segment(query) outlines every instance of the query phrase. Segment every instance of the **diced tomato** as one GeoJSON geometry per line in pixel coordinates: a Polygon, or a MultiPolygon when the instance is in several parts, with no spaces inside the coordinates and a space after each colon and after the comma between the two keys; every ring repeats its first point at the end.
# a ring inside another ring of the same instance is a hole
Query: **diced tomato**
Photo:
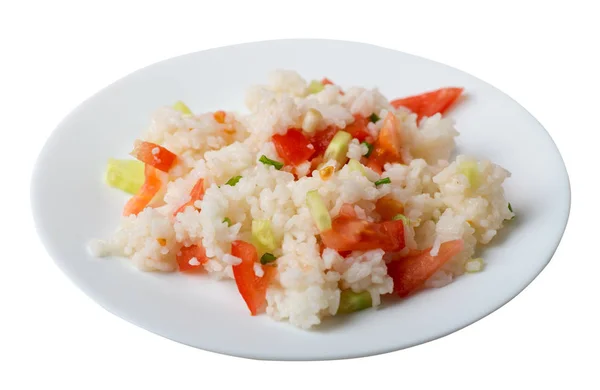
{"type": "Polygon", "coordinates": [[[428,92],[418,95],[398,99],[391,101],[391,105],[397,108],[402,106],[417,114],[419,119],[425,116],[429,117],[439,112],[443,114],[458,98],[462,93],[464,89],[455,87],[450,87],[428,92]]]}
{"type": "Polygon", "coordinates": [[[334,83],[330,80],[328,78],[324,78],[321,80],[321,84],[326,85],[334,85],[334,83]]]}
{"type": "Polygon", "coordinates": [[[463,249],[463,240],[456,240],[454,241],[446,242],[442,244],[437,255],[432,257],[429,249],[415,255],[404,257],[398,260],[388,263],[388,275],[394,280],[394,290],[399,296],[404,297],[420,288],[425,282],[429,278],[448,261],[463,249]]]}
{"type": "Polygon", "coordinates": [[[338,217],[355,218],[357,218],[356,212],[354,208],[354,205],[347,203],[346,203],[342,205],[338,214],[338,217]]]}
{"type": "Polygon", "coordinates": [[[356,114],[354,117],[354,122],[346,126],[345,131],[351,134],[353,138],[357,138],[361,142],[365,140],[370,134],[367,129],[367,124],[368,126],[369,120],[361,115],[356,114]]]}
{"type": "Polygon", "coordinates": [[[208,257],[206,255],[204,247],[200,244],[196,244],[186,247],[182,247],[179,253],[177,254],[176,259],[179,267],[179,271],[184,272],[189,272],[202,271],[203,269],[202,265],[208,261],[208,257]],[[197,264],[190,264],[190,262],[195,257],[197,264]]]}
{"type": "Polygon", "coordinates": [[[332,139],[338,131],[338,128],[334,126],[330,126],[316,133],[310,138],[310,142],[314,147],[316,157],[323,155],[332,139]]]}
{"type": "Polygon", "coordinates": [[[264,274],[261,278],[255,275],[254,267],[258,260],[258,256],[256,248],[252,244],[238,240],[232,243],[231,255],[243,259],[241,263],[232,267],[236,284],[240,293],[252,315],[256,315],[266,303],[266,291],[269,284],[274,277],[276,272],[275,266],[265,266],[258,264],[262,267],[264,274]]]}
{"type": "Polygon", "coordinates": [[[202,200],[204,195],[205,190],[204,185],[204,179],[202,178],[197,181],[197,182],[192,189],[190,193],[190,200],[182,205],[175,211],[173,215],[177,214],[184,211],[187,206],[194,206],[194,203],[198,200],[202,200]]]}
{"type": "Polygon", "coordinates": [[[351,216],[341,215],[332,220],[332,228],[326,231],[321,232],[321,238],[326,247],[340,251],[366,250],[379,249],[393,252],[402,250],[405,246],[404,239],[404,227],[402,221],[386,221],[377,223],[365,221],[351,216]]]}
{"type": "Polygon", "coordinates": [[[384,163],[402,162],[401,150],[402,142],[398,121],[393,113],[389,112],[384,120],[383,125],[374,144],[373,151],[368,161],[367,166],[380,174],[383,170],[384,163]]]}
{"type": "Polygon", "coordinates": [[[283,159],[285,164],[295,166],[303,163],[309,160],[311,156],[315,153],[315,148],[300,130],[291,128],[284,135],[278,134],[273,135],[272,140],[279,156],[283,159]]]}
{"type": "Polygon", "coordinates": [[[216,122],[220,123],[221,124],[225,124],[226,114],[224,111],[220,110],[215,112],[214,112],[213,116],[216,122]]]}
{"type": "Polygon", "coordinates": [[[137,215],[140,212],[148,205],[159,191],[161,189],[162,183],[155,168],[146,164],[145,167],[145,181],[138,193],[131,198],[126,204],[123,211],[123,215],[126,216],[133,214],[137,215]]]}
{"type": "Polygon", "coordinates": [[[403,214],[404,210],[403,204],[392,197],[388,195],[384,197],[377,200],[376,205],[375,211],[381,216],[383,220],[392,220],[395,216],[399,214],[403,214]]]}
{"type": "Polygon", "coordinates": [[[135,144],[134,148],[131,154],[135,158],[164,172],[168,172],[175,162],[177,156],[165,148],[154,143],[138,140],[135,144]]]}

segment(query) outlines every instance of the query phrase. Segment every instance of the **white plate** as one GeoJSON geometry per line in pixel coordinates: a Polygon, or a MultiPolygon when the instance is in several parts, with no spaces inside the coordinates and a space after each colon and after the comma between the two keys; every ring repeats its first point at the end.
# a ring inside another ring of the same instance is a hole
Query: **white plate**
{"type": "Polygon", "coordinates": [[[570,191],[567,173],[557,148],[543,127],[520,105],[493,87],[463,72],[438,63],[399,52],[365,44],[324,40],[282,40],[238,45],[195,53],[163,61],[138,71],[112,84],[77,107],[55,130],[39,156],[32,182],[32,206],[39,233],[48,251],[58,265],[81,289],[109,311],[156,334],[206,350],[250,358],[292,360],[350,358],[386,352],[408,347],[446,335],[474,322],[505,304],[530,283],[548,263],[559,242],[567,222],[570,205],[570,191]],[[264,315],[251,318],[233,282],[213,282],[206,277],[139,272],[122,259],[96,259],[87,254],[86,245],[91,238],[108,236],[116,226],[126,197],[102,183],[103,173],[108,157],[125,156],[148,123],[151,112],[158,107],[182,99],[196,112],[221,109],[242,109],[246,87],[264,82],[269,71],[278,68],[295,69],[308,79],[326,76],[342,86],[377,86],[390,99],[450,85],[465,87],[468,97],[451,111],[461,135],[458,139],[458,152],[487,157],[514,173],[504,186],[517,216],[483,253],[488,265],[483,273],[463,276],[445,288],[425,291],[403,301],[398,301],[340,319],[333,319],[312,331],[299,330],[287,324],[273,321],[264,315]]]}

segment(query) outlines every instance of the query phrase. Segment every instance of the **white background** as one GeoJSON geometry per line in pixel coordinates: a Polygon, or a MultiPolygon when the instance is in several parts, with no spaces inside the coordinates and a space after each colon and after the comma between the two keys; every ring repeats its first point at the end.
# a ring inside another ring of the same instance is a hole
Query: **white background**
{"type": "Polygon", "coordinates": [[[449,388],[472,389],[542,388],[599,389],[598,354],[600,339],[597,232],[598,204],[596,159],[599,139],[598,113],[600,80],[598,11],[593,9],[594,1],[389,1],[367,1],[354,5],[324,1],[188,1],[49,1],[0,2],[0,82],[2,149],[0,155],[2,171],[2,269],[0,273],[0,389],[40,388],[83,389],[120,388],[169,389],[231,386],[235,388],[288,389],[313,388],[449,388]],[[468,72],[500,88],[526,107],[549,131],[564,156],[573,190],[571,216],[563,241],[549,266],[524,292],[494,314],[448,337],[403,351],[367,358],[331,362],[267,363],[218,355],[181,345],[146,332],[106,312],[77,289],[52,263],[35,234],[29,206],[29,181],[35,158],[55,125],[78,103],[109,83],[141,67],[179,54],[247,41],[299,37],[330,38],[368,42],[437,60],[468,72]]]}

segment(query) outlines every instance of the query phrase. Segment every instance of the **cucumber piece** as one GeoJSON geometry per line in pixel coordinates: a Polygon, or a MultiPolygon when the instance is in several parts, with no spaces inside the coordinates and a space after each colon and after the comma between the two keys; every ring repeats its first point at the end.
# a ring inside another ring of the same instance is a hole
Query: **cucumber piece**
{"type": "Polygon", "coordinates": [[[252,240],[261,250],[262,248],[261,252],[271,252],[277,248],[277,244],[276,239],[272,230],[270,220],[252,220],[252,240]]]}
{"type": "Polygon", "coordinates": [[[136,160],[127,160],[109,159],[108,161],[105,179],[107,184],[112,187],[120,189],[128,193],[133,194],[137,194],[145,181],[145,175],[144,173],[145,167],[143,162],[136,160]]]}
{"type": "Polygon", "coordinates": [[[324,154],[324,162],[334,159],[340,166],[344,165],[347,160],[347,156],[346,156],[352,137],[348,132],[342,131],[338,131],[333,138],[327,148],[324,154]]]}
{"type": "Polygon", "coordinates": [[[192,115],[192,111],[190,109],[186,104],[181,101],[177,101],[173,106],[174,109],[180,112],[185,115],[192,115]]]}
{"type": "Polygon", "coordinates": [[[351,289],[341,291],[340,300],[338,309],[337,314],[343,314],[350,313],[366,309],[372,307],[372,299],[371,295],[369,291],[364,291],[357,293],[353,292],[351,289]]]}
{"type": "Polygon", "coordinates": [[[323,200],[317,190],[312,190],[307,193],[306,198],[307,205],[314,221],[319,231],[323,231],[331,229],[332,225],[331,218],[323,200]]]}

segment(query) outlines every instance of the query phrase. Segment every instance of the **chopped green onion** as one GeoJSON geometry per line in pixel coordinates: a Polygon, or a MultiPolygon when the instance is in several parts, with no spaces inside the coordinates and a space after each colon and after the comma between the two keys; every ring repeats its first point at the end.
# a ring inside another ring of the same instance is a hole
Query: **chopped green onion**
{"type": "Polygon", "coordinates": [[[470,273],[474,273],[482,271],[484,267],[484,262],[482,258],[476,258],[474,259],[469,260],[465,263],[464,268],[465,272],[470,273]]]}
{"type": "Polygon", "coordinates": [[[325,87],[320,81],[314,80],[309,84],[308,89],[308,93],[310,94],[314,94],[322,91],[325,87]]]}
{"type": "Polygon", "coordinates": [[[391,183],[391,179],[388,177],[384,178],[383,178],[374,182],[375,186],[378,186],[383,184],[387,184],[391,183]]]}
{"type": "Polygon", "coordinates": [[[273,254],[269,253],[264,253],[261,257],[260,259],[260,263],[264,265],[271,263],[275,261],[276,261],[276,257],[273,254]]]}
{"type": "Polygon", "coordinates": [[[375,123],[379,121],[380,119],[380,118],[377,114],[373,113],[372,113],[369,118],[370,122],[375,123]]]}
{"type": "Polygon", "coordinates": [[[145,167],[143,162],[136,160],[125,160],[109,159],[108,161],[105,179],[107,184],[112,187],[117,188],[131,194],[136,194],[145,182],[145,175],[144,173],[145,167]]]}
{"type": "Polygon", "coordinates": [[[262,163],[266,165],[271,165],[275,167],[275,169],[280,170],[284,165],[283,163],[270,159],[264,155],[262,155],[259,160],[262,163]]]}
{"type": "Polygon", "coordinates": [[[271,224],[269,220],[253,220],[251,230],[253,242],[257,245],[259,250],[262,251],[267,252],[275,250],[277,248],[277,244],[275,236],[271,227],[271,224]]]}
{"type": "Polygon", "coordinates": [[[341,291],[339,306],[338,309],[337,314],[344,314],[359,311],[368,308],[372,306],[372,299],[371,295],[369,291],[364,291],[357,293],[353,292],[351,289],[341,291]]]}
{"type": "MultiPolygon", "coordinates": [[[[509,211],[514,213],[513,209],[510,202],[509,201],[508,206],[509,211]]],[[[517,215],[513,215],[510,219],[511,220],[515,218],[516,216],[517,215]]]]}
{"type": "Polygon", "coordinates": [[[192,115],[192,112],[186,104],[181,101],[177,101],[173,106],[174,109],[180,112],[185,115],[192,115]]]}
{"type": "Polygon", "coordinates": [[[361,173],[361,175],[365,176],[366,172],[364,167],[358,160],[354,159],[349,159],[351,160],[347,164],[350,171],[356,171],[361,173]]]}
{"type": "Polygon", "coordinates": [[[394,219],[392,220],[402,220],[402,221],[405,225],[409,225],[410,224],[410,220],[404,215],[402,214],[398,214],[392,218],[394,219]]]}
{"type": "Polygon", "coordinates": [[[330,142],[324,154],[324,162],[334,159],[340,166],[345,163],[347,159],[346,155],[348,151],[349,145],[352,139],[352,135],[350,133],[343,131],[338,131],[334,136],[330,142]]]}
{"type": "Polygon", "coordinates": [[[373,150],[373,145],[365,141],[364,141],[360,144],[364,144],[367,148],[368,149],[367,153],[363,156],[368,157],[371,155],[371,154],[373,150]]]}
{"type": "Polygon", "coordinates": [[[231,222],[230,218],[226,217],[223,219],[223,223],[227,223],[228,226],[231,226],[232,224],[232,220],[231,222]]]}
{"type": "Polygon", "coordinates": [[[319,231],[323,231],[331,229],[332,225],[331,218],[323,200],[318,191],[319,190],[313,190],[308,192],[307,191],[306,199],[307,205],[314,221],[319,231]]]}
{"type": "Polygon", "coordinates": [[[231,178],[224,184],[231,186],[235,186],[239,181],[242,177],[243,176],[236,176],[231,178]]]}

